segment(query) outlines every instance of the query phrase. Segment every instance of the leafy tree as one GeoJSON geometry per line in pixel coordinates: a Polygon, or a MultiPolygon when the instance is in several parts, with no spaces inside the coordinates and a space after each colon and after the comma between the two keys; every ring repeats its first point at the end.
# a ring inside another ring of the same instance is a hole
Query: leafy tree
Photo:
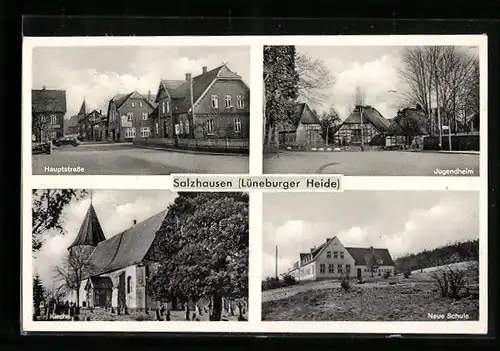
{"type": "Polygon", "coordinates": [[[328,143],[332,143],[334,139],[334,135],[340,127],[342,123],[342,121],[335,107],[331,106],[329,111],[323,113],[320,117],[320,122],[322,129],[322,137],[325,142],[328,137],[328,143]]]}
{"type": "Polygon", "coordinates": [[[45,290],[42,282],[38,274],[36,274],[33,278],[33,301],[34,305],[35,317],[38,317],[40,314],[40,305],[44,298],[44,294],[45,290]]]}
{"type": "Polygon", "coordinates": [[[149,259],[158,262],[158,267],[148,278],[149,293],[159,301],[166,302],[178,298],[184,301],[196,301],[203,297],[213,300],[213,312],[210,320],[220,320],[222,312],[222,297],[235,300],[248,298],[248,194],[242,193],[181,193],[171,206],[148,254],[149,259]]]}
{"type": "Polygon", "coordinates": [[[375,276],[374,275],[374,271],[378,268],[377,258],[374,250],[372,248],[369,253],[365,256],[366,265],[368,269],[369,269],[371,273],[371,277],[375,276]]]}
{"type": "Polygon", "coordinates": [[[288,122],[292,122],[298,92],[299,75],[296,70],[295,63],[296,51],[295,46],[264,46],[264,81],[265,91],[264,95],[265,109],[264,114],[266,119],[265,123],[267,136],[266,141],[268,145],[272,144],[274,138],[277,145],[279,140],[276,136],[279,126],[288,122]]]}
{"type": "Polygon", "coordinates": [[[59,233],[64,234],[65,232],[62,226],[61,219],[62,210],[74,199],[80,199],[87,194],[87,190],[61,189],[34,189],[32,192],[32,251],[34,252],[39,251],[43,244],[42,234],[46,231],[53,229],[57,230],[59,233]]]}

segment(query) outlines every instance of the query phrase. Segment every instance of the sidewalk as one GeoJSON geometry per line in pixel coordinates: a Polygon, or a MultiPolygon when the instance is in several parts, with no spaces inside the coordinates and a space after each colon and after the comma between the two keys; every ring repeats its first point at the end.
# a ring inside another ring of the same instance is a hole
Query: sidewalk
{"type": "Polygon", "coordinates": [[[194,154],[202,155],[223,156],[236,156],[249,157],[249,154],[243,153],[220,152],[215,152],[203,151],[183,149],[169,148],[165,148],[153,146],[137,145],[132,144],[133,147],[139,148],[150,149],[169,152],[181,153],[194,154]]]}
{"type": "Polygon", "coordinates": [[[90,147],[99,146],[130,146],[134,144],[131,142],[112,142],[108,141],[96,142],[93,141],[89,142],[85,142],[85,141],[78,145],[81,147],[82,146],[90,147]]]}
{"type": "Polygon", "coordinates": [[[401,151],[412,152],[431,153],[451,154],[461,154],[476,155],[480,155],[480,151],[472,151],[450,150],[452,151],[448,150],[403,150],[401,151]]]}

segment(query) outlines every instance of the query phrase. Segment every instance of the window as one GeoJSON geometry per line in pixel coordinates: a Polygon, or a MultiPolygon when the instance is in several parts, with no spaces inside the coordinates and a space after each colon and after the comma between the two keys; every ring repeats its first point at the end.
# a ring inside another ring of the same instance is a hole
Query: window
{"type": "Polygon", "coordinates": [[[180,121],[179,128],[179,134],[183,134],[184,132],[184,126],[183,121],[180,121]]]}
{"type": "Polygon", "coordinates": [[[57,117],[55,115],[51,115],[50,117],[51,119],[51,123],[52,125],[56,125],[57,123],[57,117]]]}
{"type": "Polygon", "coordinates": [[[143,107],[143,102],[141,101],[139,101],[139,107],[143,107]]]}
{"type": "Polygon", "coordinates": [[[166,112],[169,113],[170,111],[170,105],[168,99],[166,102],[166,112]]]}
{"type": "Polygon", "coordinates": [[[231,97],[230,95],[226,95],[225,98],[225,108],[229,108],[232,107],[231,104],[231,97]]]}
{"type": "Polygon", "coordinates": [[[342,273],[343,271],[343,269],[342,264],[338,264],[338,273],[342,273]]]}
{"type": "Polygon", "coordinates": [[[328,273],[334,273],[334,266],[333,264],[329,264],[328,267],[328,273]]]}
{"type": "Polygon", "coordinates": [[[336,251],[334,251],[334,259],[338,259],[338,252],[336,251]]]}
{"type": "Polygon", "coordinates": [[[155,125],[155,134],[158,135],[159,133],[159,125],[157,122],[155,125]]]}
{"type": "Polygon", "coordinates": [[[131,107],[135,107],[135,102],[133,101],[131,101],[131,107]]]}
{"type": "Polygon", "coordinates": [[[331,259],[331,251],[327,251],[327,259],[331,259]]]}
{"type": "Polygon", "coordinates": [[[50,138],[52,139],[56,139],[57,137],[57,132],[55,131],[51,131],[50,134],[50,138]]]}
{"type": "Polygon", "coordinates": [[[234,124],[234,131],[237,133],[241,132],[241,120],[239,119],[235,119],[234,124]]]}
{"type": "Polygon", "coordinates": [[[244,100],[242,95],[237,95],[237,108],[239,109],[243,109],[244,107],[244,100]]]}
{"type": "Polygon", "coordinates": [[[346,273],[349,274],[351,273],[351,265],[350,264],[346,264],[346,273]]]}
{"type": "Polygon", "coordinates": [[[127,128],[125,131],[125,137],[128,138],[135,138],[136,134],[136,132],[135,128],[127,128]]]}
{"type": "Polygon", "coordinates": [[[129,276],[127,278],[127,293],[129,293],[129,295],[132,291],[132,278],[133,277],[129,276]]]}
{"type": "Polygon", "coordinates": [[[213,134],[214,124],[214,120],[210,119],[211,120],[207,120],[207,134],[213,134]]]}
{"type": "Polygon", "coordinates": [[[189,134],[189,122],[190,121],[186,120],[185,125],[185,133],[188,134],[189,134]]]}
{"type": "Polygon", "coordinates": [[[143,120],[147,120],[148,118],[148,113],[147,112],[143,112],[142,114],[142,118],[143,120]]]}
{"type": "Polygon", "coordinates": [[[344,252],[342,252],[344,251],[340,252],[340,259],[344,259],[344,252]]]}
{"type": "Polygon", "coordinates": [[[141,130],[141,137],[145,138],[150,136],[150,127],[142,127],[141,130]]]}
{"type": "Polygon", "coordinates": [[[218,95],[212,95],[211,98],[211,104],[212,108],[218,108],[218,95]]]}
{"type": "Polygon", "coordinates": [[[320,273],[323,274],[325,273],[325,264],[320,264],[320,273]]]}
{"type": "Polygon", "coordinates": [[[127,115],[127,121],[130,122],[133,120],[133,112],[128,112],[127,115]]]}

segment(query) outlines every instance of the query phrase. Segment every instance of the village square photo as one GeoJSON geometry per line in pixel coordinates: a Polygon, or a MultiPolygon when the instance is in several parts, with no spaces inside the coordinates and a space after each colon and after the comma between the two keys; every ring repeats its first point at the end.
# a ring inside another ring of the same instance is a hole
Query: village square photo
{"type": "Polygon", "coordinates": [[[248,310],[249,210],[247,193],[199,192],[176,193],[164,190],[113,190],[37,189],[33,191],[32,212],[32,238],[33,302],[24,302],[24,308],[32,309],[33,321],[74,320],[79,321],[248,321],[248,310]]]}
{"type": "Polygon", "coordinates": [[[479,176],[480,120],[484,128],[486,115],[480,113],[480,46],[333,46],[269,45],[263,47],[264,115],[263,136],[264,148],[263,172],[268,174],[287,173],[328,173],[358,176],[479,176]]]}
{"type": "MultiPolygon", "coordinates": [[[[129,175],[168,175],[174,173],[248,173],[250,85],[250,49],[246,46],[84,46],[54,47],[36,46],[35,40],[35,47],[26,49],[25,55],[32,55],[31,108],[32,172],[37,175],[62,174],[129,175]]],[[[30,123],[27,115],[25,121],[30,123]]]]}
{"type": "Polygon", "coordinates": [[[262,310],[262,321],[479,321],[479,191],[448,192],[441,191],[347,191],[342,193],[264,193],[263,198],[262,310]]]}

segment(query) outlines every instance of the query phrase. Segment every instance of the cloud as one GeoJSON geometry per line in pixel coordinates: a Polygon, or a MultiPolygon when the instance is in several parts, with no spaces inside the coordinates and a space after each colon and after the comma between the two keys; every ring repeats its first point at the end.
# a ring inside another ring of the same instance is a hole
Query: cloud
{"type": "Polygon", "coordinates": [[[99,47],[75,48],[35,48],[33,52],[33,89],[38,89],[45,85],[49,89],[65,89],[67,96],[67,118],[78,112],[84,98],[89,110],[97,109],[107,113],[107,103],[115,94],[131,92],[135,90],[143,94],[156,94],[160,79],[185,80],[185,73],[191,73],[195,76],[201,74],[202,66],[206,66],[210,69],[220,66],[223,62],[227,63],[229,68],[237,72],[248,86],[250,69],[249,52],[248,47],[201,47],[186,49],[182,49],[174,47],[99,47]]]}
{"type": "MultiPolygon", "coordinates": [[[[322,245],[325,239],[336,235],[344,245],[354,247],[372,247],[388,248],[394,259],[403,255],[411,253],[417,253],[427,249],[433,249],[457,241],[479,238],[478,209],[478,197],[468,197],[472,194],[467,194],[462,198],[460,194],[450,198],[443,198],[425,207],[419,206],[402,211],[398,209],[398,203],[393,203],[393,209],[384,208],[379,210],[375,207],[369,209],[375,215],[361,219],[367,209],[363,204],[350,207],[351,215],[346,218],[345,213],[337,214],[344,218],[337,218],[335,213],[322,221],[317,221],[304,218],[282,221],[278,223],[273,221],[272,215],[265,216],[263,246],[262,271],[263,277],[274,275],[274,258],[273,254],[276,244],[279,249],[279,265],[280,273],[288,270],[294,262],[299,260],[299,252],[308,252],[311,247],[322,245]],[[339,227],[340,220],[344,221],[339,227]],[[360,222],[364,223],[361,227],[360,222]]],[[[370,207],[379,200],[372,198],[366,193],[366,206],[370,207]]],[[[392,200],[389,195],[385,193],[388,203],[392,200]]],[[[309,206],[309,202],[302,202],[302,206],[309,206]]],[[[350,196],[345,192],[343,200],[350,196]]],[[[424,192],[421,197],[426,197],[424,192]]],[[[321,207],[320,202],[316,206],[321,207]]]]}
{"type": "MultiPolygon", "coordinates": [[[[93,198],[93,204],[106,238],[118,234],[132,225],[134,219],[140,222],[161,211],[166,209],[175,198],[176,194],[169,191],[94,191],[93,198]]],[[[75,239],[90,204],[89,198],[78,201],[72,201],[62,212],[62,225],[65,231],[64,236],[53,230],[43,233],[44,243],[40,251],[34,254],[33,265],[34,272],[38,273],[46,286],[51,286],[54,279],[54,271],[68,253],[67,249],[75,239]]]]}

